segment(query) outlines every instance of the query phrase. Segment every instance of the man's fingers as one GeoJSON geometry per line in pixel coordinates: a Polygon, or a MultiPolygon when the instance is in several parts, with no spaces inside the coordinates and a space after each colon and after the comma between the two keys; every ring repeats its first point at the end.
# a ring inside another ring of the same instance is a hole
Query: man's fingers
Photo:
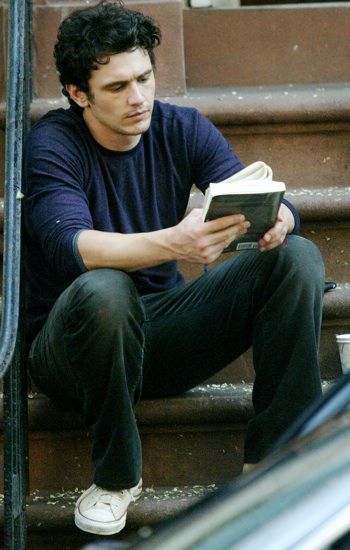
{"type": "Polygon", "coordinates": [[[234,226],[241,224],[245,221],[245,217],[240,214],[231,215],[222,217],[204,223],[205,232],[209,233],[213,233],[218,232],[224,230],[229,227],[234,226]]]}
{"type": "Polygon", "coordinates": [[[277,221],[276,225],[270,230],[260,239],[259,244],[259,248],[261,252],[271,250],[276,247],[280,245],[284,242],[287,232],[287,227],[283,220],[281,221],[277,221]]]}
{"type": "Polygon", "coordinates": [[[244,220],[244,222],[230,226],[224,230],[218,231],[209,235],[208,236],[212,244],[217,244],[221,243],[225,249],[228,245],[235,239],[242,234],[246,233],[247,230],[250,226],[250,222],[244,220]]]}
{"type": "Polygon", "coordinates": [[[219,255],[235,239],[242,234],[246,232],[250,224],[242,214],[236,214],[219,218],[203,223],[202,220],[202,209],[194,209],[178,224],[180,241],[184,258],[194,262],[202,261],[205,263],[209,263],[219,255]]]}

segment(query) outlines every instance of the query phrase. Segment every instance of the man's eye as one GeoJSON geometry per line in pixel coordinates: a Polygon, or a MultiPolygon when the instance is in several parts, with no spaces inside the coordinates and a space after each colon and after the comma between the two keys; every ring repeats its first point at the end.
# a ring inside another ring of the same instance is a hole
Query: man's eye
{"type": "Polygon", "coordinates": [[[117,84],[119,85],[115,85],[108,87],[108,91],[112,93],[115,93],[121,91],[126,86],[123,84],[117,84]]]}
{"type": "Polygon", "coordinates": [[[148,81],[150,77],[148,76],[145,76],[141,77],[137,80],[140,82],[146,82],[148,81]]]}

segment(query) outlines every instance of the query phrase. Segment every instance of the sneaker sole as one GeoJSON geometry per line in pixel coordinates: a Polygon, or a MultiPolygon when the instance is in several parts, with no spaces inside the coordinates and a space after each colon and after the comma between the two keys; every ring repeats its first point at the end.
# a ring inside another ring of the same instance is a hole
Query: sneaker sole
{"type": "Polygon", "coordinates": [[[135,487],[131,489],[129,489],[131,497],[132,497],[133,501],[135,501],[139,499],[142,493],[143,486],[142,485],[142,480],[141,478],[139,484],[135,487]]]}
{"type": "Polygon", "coordinates": [[[125,512],[125,515],[117,521],[108,523],[108,524],[102,522],[100,523],[89,520],[80,514],[79,510],[75,510],[74,517],[75,525],[81,530],[89,533],[103,535],[111,535],[115,534],[119,532],[125,527],[127,514],[125,512]]]}
{"type": "Polygon", "coordinates": [[[131,493],[132,501],[130,502],[137,501],[139,499],[142,493],[142,486],[137,493],[131,493]]]}

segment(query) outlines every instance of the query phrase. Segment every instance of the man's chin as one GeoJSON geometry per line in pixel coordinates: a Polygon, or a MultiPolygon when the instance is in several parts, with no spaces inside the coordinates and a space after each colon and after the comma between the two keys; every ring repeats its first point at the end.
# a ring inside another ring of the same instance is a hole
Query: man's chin
{"type": "Polygon", "coordinates": [[[132,127],[128,129],[125,130],[125,135],[135,136],[143,134],[149,129],[150,125],[150,119],[149,121],[141,123],[136,124],[132,127]]]}
{"type": "Polygon", "coordinates": [[[125,126],[125,131],[130,135],[137,135],[145,133],[149,128],[151,123],[151,118],[152,112],[151,110],[146,113],[145,113],[143,118],[141,119],[143,120],[137,120],[133,121],[132,118],[126,120],[128,121],[126,125],[125,126]]]}

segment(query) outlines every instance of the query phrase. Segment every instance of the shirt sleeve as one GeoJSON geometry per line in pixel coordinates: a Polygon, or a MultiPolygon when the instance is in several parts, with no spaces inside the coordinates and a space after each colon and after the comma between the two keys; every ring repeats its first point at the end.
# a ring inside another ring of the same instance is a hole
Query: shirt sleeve
{"type": "Polygon", "coordinates": [[[203,193],[211,182],[218,182],[230,176],[244,168],[244,164],[240,160],[233,150],[229,143],[218,129],[205,117],[198,112],[196,113],[194,124],[194,130],[190,142],[192,146],[191,154],[194,171],[193,175],[195,184],[203,193]]]}
{"type": "Polygon", "coordinates": [[[282,203],[286,205],[290,210],[291,211],[294,218],[294,227],[291,233],[292,234],[299,234],[300,232],[301,223],[299,214],[297,210],[294,205],[284,198],[283,200],[282,198],[282,203]]]}
{"type": "Polygon", "coordinates": [[[83,230],[93,228],[87,197],[84,188],[86,184],[86,165],[82,156],[66,129],[47,127],[40,127],[31,134],[26,149],[24,167],[25,180],[24,185],[24,217],[27,231],[30,239],[35,240],[40,246],[46,261],[51,269],[58,273],[63,280],[71,280],[84,271],[85,267],[76,246],[77,235],[83,230]]]}

